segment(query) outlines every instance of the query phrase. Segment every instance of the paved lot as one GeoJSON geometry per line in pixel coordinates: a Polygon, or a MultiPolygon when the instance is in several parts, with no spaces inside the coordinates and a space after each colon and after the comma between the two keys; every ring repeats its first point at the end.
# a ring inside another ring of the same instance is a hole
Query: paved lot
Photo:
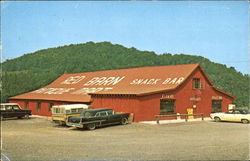
{"type": "Polygon", "coordinates": [[[210,121],[191,122],[185,123],[176,123],[157,125],[152,125],[137,123],[130,124],[125,126],[112,126],[98,129],[94,131],[80,130],[64,127],[55,126],[46,119],[42,118],[32,118],[28,120],[8,120],[2,121],[2,153],[12,161],[28,161],[63,160],[98,160],[102,159],[113,160],[249,160],[249,124],[233,123],[229,123],[223,122],[217,123],[210,121]]]}

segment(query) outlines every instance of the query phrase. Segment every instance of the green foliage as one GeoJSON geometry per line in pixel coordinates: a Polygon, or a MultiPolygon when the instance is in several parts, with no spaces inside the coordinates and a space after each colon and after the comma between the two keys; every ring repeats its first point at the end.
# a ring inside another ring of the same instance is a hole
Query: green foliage
{"type": "Polygon", "coordinates": [[[167,53],[161,55],[157,55],[153,52],[144,51],[140,51],[135,48],[126,48],[120,45],[107,42],[96,43],[92,42],[89,42],[84,44],[78,44],[40,50],[36,52],[24,55],[18,58],[8,60],[1,64],[2,68],[2,85],[1,102],[5,102],[8,97],[31,91],[46,85],[64,73],[74,73],[81,72],[105,70],[127,68],[133,67],[167,65],[186,64],[199,63],[203,68],[215,86],[231,94],[236,96],[235,103],[239,106],[249,106],[249,75],[243,75],[242,73],[238,72],[232,67],[228,68],[224,65],[212,62],[205,58],[200,56],[193,56],[182,54],[178,54],[174,55],[167,53]]]}

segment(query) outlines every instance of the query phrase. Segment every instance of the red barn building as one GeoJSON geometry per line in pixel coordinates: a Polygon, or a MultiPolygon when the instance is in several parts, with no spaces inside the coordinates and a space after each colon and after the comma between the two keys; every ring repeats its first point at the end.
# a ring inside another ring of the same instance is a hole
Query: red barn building
{"type": "Polygon", "coordinates": [[[212,112],[223,111],[227,111],[229,103],[231,105],[235,97],[215,87],[210,80],[199,64],[187,64],[185,65],[157,66],[149,67],[140,67],[136,68],[112,70],[91,72],[68,74],[64,74],[50,84],[44,87],[34,91],[9,98],[9,102],[19,103],[22,108],[31,109],[33,114],[38,115],[49,116],[51,115],[50,108],[54,105],[80,103],[91,104],[93,108],[111,108],[119,112],[126,112],[134,114],[134,122],[142,121],[155,120],[155,115],[175,113],[186,114],[188,109],[192,109],[194,113],[204,113],[206,117],[212,112]]]}

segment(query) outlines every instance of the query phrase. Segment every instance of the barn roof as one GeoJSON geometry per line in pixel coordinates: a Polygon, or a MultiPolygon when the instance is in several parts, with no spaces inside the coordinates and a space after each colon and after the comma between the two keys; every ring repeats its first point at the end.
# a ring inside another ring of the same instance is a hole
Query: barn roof
{"type": "Polygon", "coordinates": [[[50,84],[44,87],[34,91],[9,98],[10,99],[22,99],[45,100],[65,101],[72,102],[70,101],[79,102],[91,102],[91,94],[116,94],[137,95],[141,95],[163,91],[173,90],[180,86],[195,70],[196,68],[200,67],[199,64],[186,64],[184,65],[154,66],[148,67],[141,67],[126,69],[109,70],[103,71],[89,72],[69,74],[64,74],[50,84]]]}

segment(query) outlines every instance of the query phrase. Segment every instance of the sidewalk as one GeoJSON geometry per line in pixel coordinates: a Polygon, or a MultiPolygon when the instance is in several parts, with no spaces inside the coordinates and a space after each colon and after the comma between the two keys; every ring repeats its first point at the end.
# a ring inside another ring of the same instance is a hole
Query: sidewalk
{"type": "MultiPolygon", "coordinates": [[[[159,124],[164,124],[175,123],[179,123],[186,122],[185,119],[174,119],[172,120],[161,120],[160,119],[159,124]]],[[[156,124],[157,124],[157,121],[143,121],[141,122],[138,123],[153,124],[151,125],[156,124]]],[[[189,122],[202,121],[202,120],[201,118],[197,118],[195,119],[188,119],[187,122],[189,122]]],[[[210,121],[213,120],[209,117],[206,117],[205,116],[204,121],[210,121]]]]}

